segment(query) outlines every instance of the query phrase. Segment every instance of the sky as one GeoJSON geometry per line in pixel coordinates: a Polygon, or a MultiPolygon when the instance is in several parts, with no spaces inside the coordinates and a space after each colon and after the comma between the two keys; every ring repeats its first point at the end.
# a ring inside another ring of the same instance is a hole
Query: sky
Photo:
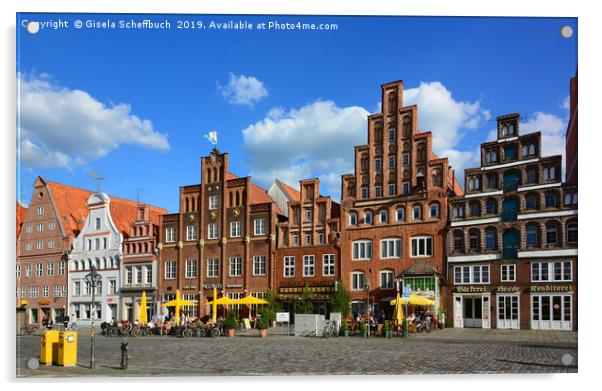
{"type": "Polygon", "coordinates": [[[518,111],[522,116],[521,133],[542,131],[543,155],[564,155],[564,139],[568,117],[569,80],[577,71],[577,20],[573,18],[523,18],[275,16],[78,14],[17,14],[17,26],[24,26],[27,21],[39,21],[37,33],[31,33],[24,27],[17,27],[17,199],[28,205],[36,176],[78,187],[95,190],[94,174],[102,176],[101,190],[113,196],[136,199],[177,212],[179,186],[200,183],[200,157],[208,155],[213,145],[205,137],[211,130],[218,133],[218,148],[230,155],[230,171],[240,176],[252,175],[254,182],[267,188],[275,177],[297,187],[299,178],[319,177],[322,194],[340,199],[340,175],[353,172],[354,146],[367,143],[367,116],[380,111],[380,85],[395,80],[404,80],[404,105],[418,104],[420,130],[433,132],[434,152],[447,158],[461,181],[464,169],[479,166],[478,145],[492,139],[496,116],[518,111]],[[259,23],[336,24],[336,29],[323,30],[257,29],[259,23]],[[118,22],[145,21],[170,23],[170,29],[120,28],[118,22]],[[211,28],[230,21],[253,24],[253,30],[211,28]],[[116,23],[116,28],[89,28],[86,24],[116,23]],[[571,26],[574,34],[568,39],[560,34],[562,26],[571,26]],[[178,24],[198,27],[201,21],[204,28],[177,29],[178,24]],[[76,21],[82,21],[83,27],[75,28],[76,21]]]}

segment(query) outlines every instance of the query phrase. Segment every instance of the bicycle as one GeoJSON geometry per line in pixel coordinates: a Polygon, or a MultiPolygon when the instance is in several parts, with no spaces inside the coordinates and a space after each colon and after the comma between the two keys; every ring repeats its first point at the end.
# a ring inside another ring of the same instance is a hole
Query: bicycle
{"type": "Polygon", "coordinates": [[[323,332],[323,337],[328,338],[335,336],[337,336],[336,325],[337,324],[333,321],[326,321],[326,325],[323,332]]]}
{"type": "Polygon", "coordinates": [[[31,325],[26,325],[22,326],[19,330],[19,335],[31,335],[39,331],[37,325],[29,324],[31,325]]]}

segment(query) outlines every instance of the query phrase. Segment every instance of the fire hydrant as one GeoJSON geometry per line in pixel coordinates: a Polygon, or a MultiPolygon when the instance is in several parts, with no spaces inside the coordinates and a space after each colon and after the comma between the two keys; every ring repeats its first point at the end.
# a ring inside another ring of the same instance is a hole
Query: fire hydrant
{"type": "Polygon", "coordinates": [[[120,368],[123,369],[127,369],[128,367],[129,354],[128,351],[128,342],[126,342],[125,338],[124,338],[121,344],[121,364],[120,368]]]}

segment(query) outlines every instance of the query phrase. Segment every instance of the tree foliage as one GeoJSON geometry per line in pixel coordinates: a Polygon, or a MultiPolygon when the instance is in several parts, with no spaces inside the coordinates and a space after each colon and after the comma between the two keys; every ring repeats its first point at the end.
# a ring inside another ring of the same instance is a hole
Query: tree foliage
{"type": "Polygon", "coordinates": [[[351,314],[351,294],[346,288],[342,280],[337,280],[337,289],[331,298],[331,312],[340,312],[343,318],[351,314]]]}

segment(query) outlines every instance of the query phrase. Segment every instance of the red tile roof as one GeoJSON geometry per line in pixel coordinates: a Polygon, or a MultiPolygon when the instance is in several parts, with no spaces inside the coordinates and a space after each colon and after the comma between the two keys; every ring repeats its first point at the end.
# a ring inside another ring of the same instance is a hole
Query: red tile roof
{"type": "Polygon", "coordinates": [[[290,198],[295,201],[300,201],[300,192],[291,186],[278,179],[276,179],[281,188],[285,191],[290,198]]]}
{"type": "MultiPolygon", "coordinates": [[[[251,184],[250,189],[250,203],[253,204],[265,203],[269,203],[273,202],[272,198],[268,194],[266,190],[256,185],[251,184]]],[[[226,180],[237,179],[240,177],[230,172],[226,172],[226,180]]]]}
{"type": "MultiPolygon", "coordinates": [[[[50,181],[45,181],[48,187],[58,211],[59,216],[68,236],[76,236],[80,232],[88,214],[87,200],[94,192],[50,181]]],[[[139,203],[135,201],[110,196],[110,207],[111,217],[118,229],[125,237],[129,237],[130,226],[138,217],[137,211],[139,203]]],[[[167,210],[153,206],[150,206],[150,213],[151,221],[155,224],[159,224],[159,215],[163,214],[167,214],[167,210]]]]}
{"type": "Polygon", "coordinates": [[[27,212],[27,208],[22,205],[19,201],[16,201],[16,237],[18,238],[24,220],[27,212]]]}

